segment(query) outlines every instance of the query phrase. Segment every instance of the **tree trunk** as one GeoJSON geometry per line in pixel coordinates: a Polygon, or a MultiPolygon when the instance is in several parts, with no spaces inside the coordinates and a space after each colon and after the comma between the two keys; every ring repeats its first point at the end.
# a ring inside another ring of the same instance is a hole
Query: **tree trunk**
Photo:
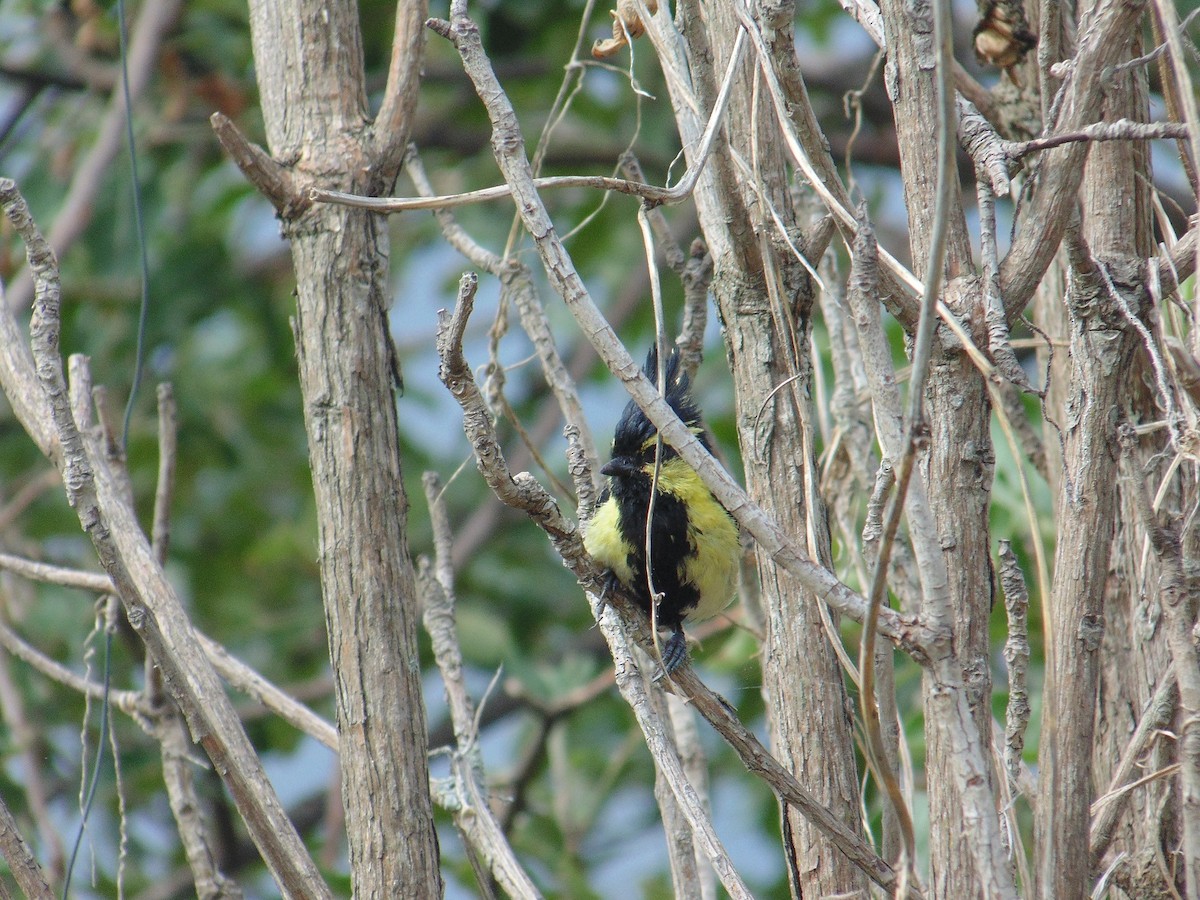
{"type": "MultiPolygon", "coordinates": [[[[734,378],[739,438],[749,495],[807,547],[813,558],[830,565],[828,519],[816,486],[819,481],[813,432],[812,375],[808,349],[814,296],[811,282],[790,250],[766,238],[776,227],[735,165],[729,149],[757,163],[772,206],[793,229],[797,224],[789,192],[787,171],[770,102],[754,96],[754,65],[745,59],[730,98],[729,120],[761,123],[758,135],[731,128],[732,149],[718,145],[696,191],[698,215],[714,263],[713,292],[723,326],[734,378]]],[[[817,602],[761,551],[757,555],[766,625],[762,681],[775,752],[813,794],[845,823],[860,831],[851,713],[840,666],[821,622],[817,602]]],[[[793,896],[821,896],[865,890],[866,880],[796,809],[783,809],[785,852],[793,896]]],[[[730,8],[681,4],[680,19],[694,89],[707,111],[712,109],[739,25],[730,8]]],[[[685,105],[677,102],[675,106],[685,136],[685,105]]],[[[781,16],[790,23],[790,4],[781,16]]]]}
{"type": "MultiPolygon", "coordinates": [[[[297,281],[296,345],[319,524],[320,567],[334,679],[346,824],[354,895],[360,898],[440,897],[442,888],[426,757],[426,729],[416,637],[417,601],[406,535],[407,500],[401,478],[394,389],[399,375],[387,321],[388,233],[384,217],[331,205],[317,205],[283,217],[283,232],[290,241],[297,281]]],[[[359,193],[390,189],[404,135],[383,135],[384,151],[374,148],[367,117],[357,5],[257,0],[251,3],[252,37],[270,152],[291,169],[295,181],[359,193]]],[[[413,90],[420,64],[419,34],[415,51],[402,60],[409,78],[393,70],[389,88],[413,90]]],[[[400,5],[398,15],[420,21],[424,8],[400,5]]],[[[407,125],[381,116],[382,128],[407,125]]]]}
{"type": "MultiPolygon", "coordinates": [[[[1124,488],[1118,494],[1112,549],[1103,599],[1104,632],[1091,757],[1094,795],[1106,792],[1128,742],[1170,664],[1158,595],[1159,569],[1153,555],[1142,553],[1146,532],[1133,499],[1124,488]]],[[[1082,190],[1084,236],[1095,258],[1132,264],[1152,254],[1153,238],[1149,154],[1146,144],[1117,142],[1092,147],[1082,190]]],[[[1151,783],[1128,797],[1129,811],[1121,817],[1107,860],[1126,853],[1112,879],[1132,897],[1168,892],[1170,883],[1165,873],[1179,871],[1174,883],[1183,890],[1182,868],[1172,857],[1178,842],[1177,794],[1172,782],[1151,783]]],[[[1138,424],[1162,418],[1153,387],[1153,375],[1147,355],[1138,351],[1128,370],[1113,374],[1120,384],[1121,418],[1138,424]]],[[[1148,120],[1146,72],[1138,68],[1117,78],[1106,94],[1105,119],[1148,120]]],[[[1143,474],[1151,491],[1157,490],[1170,459],[1156,459],[1167,447],[1167,431],[1145,435],[1133,451],[1132,467],[1143,474]]],[[[1147,751],[1146,763],[1151,771],[1175,762],[1174,742],[1157,739],[1147,751]]],[[[1185,499],[1172,490],[1166,508],[1179,508],[1185,499]]],[[[1126,52],[1130,58],[1141,54],[1140,40],[1135,40],[1126,52]]],[[[1108,866],[1093,854],[1093,877],[1097,865],[1108,866]]]]}
{"type": "MultiPolygon", "coordinates": [[[[970,708],[980,735],[990,737],[992,716],[989,647],[989,620],[995,585],[989,545],[989,500],[995,460],[989,430],[991,408],[983,379],[965,353],[934,351],[926,394],[931,432],[926,483],[944,551],[953,610],[955,652],[962,665],[970,708]]],[[[952,752],[938,729],[927,728],[927,787],[930,809],[930,836],[931,896],[962,899],[979,893],[970,846],[960,839],[954,823],[962,817],[962,802],[951,778],[952,752]]],[[[926,722],[936,720],[926,696],[926,722]]]]}
{"type": "MultiPolygon", "coordinates": [[[[988,508],[994,459],[990,438],[990,407],[984,382],[965,353],[939,348],[936,337],[926,393],[931,448],[923,461],[930,504],[945,557],[955,654],[960,665],[981,747],[989,745],[991,728],[988,621],[994,586],[989,551],[988,508]]],[[[915,274],[924,276],[931,260],[937,179],[939,98],[931,5],[885,2],[880,5],[889,50],[885,77],[895,116],[909,226],[909,242],[915,274]]],[[[931,896],[965,900],[980,895],[971,846],[953,825],[963,814],[962,800],[955,786],[953,749],[933,705],[939,703],[936,681],[929,672],[925,680],[926,740],[926,783],[929,797],[931,896]]],[[[945,277],[954,278],[974,269],[963,210],[954,184],[955,197],[948,207],[945,277]]],[[[963,279],[943,287],[943,295],[956,312],[977,324],[984,320],[979,282],[963,279]]],[[[984,769],[990,771],[990,754],[983,754],[984,769]]]]}

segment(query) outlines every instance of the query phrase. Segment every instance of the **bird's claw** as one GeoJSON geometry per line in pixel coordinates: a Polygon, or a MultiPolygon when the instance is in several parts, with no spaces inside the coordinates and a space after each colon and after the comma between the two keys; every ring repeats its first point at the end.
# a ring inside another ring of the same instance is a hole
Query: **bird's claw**
{"type": "Polygon", "coordinates": [[[658,677],[669,676],[688,660],[688,649],[685,635],[681,627],[677,627],[661,649],[661,658],[663,666],[663,674],[658,677]]]}
{"type": "Polygon", "coordinates": [[[606,570],[603,579],[603,587],[598,598],[599,608],[598,613],[602,613],[605,609],[611,605],[610,593],[617,593],[622,585],[615,573],[611,570],[606,570]]]}

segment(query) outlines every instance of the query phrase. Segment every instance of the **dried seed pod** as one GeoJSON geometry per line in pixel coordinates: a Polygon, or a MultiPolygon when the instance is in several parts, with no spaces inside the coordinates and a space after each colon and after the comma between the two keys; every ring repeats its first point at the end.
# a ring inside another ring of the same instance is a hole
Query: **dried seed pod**
{"type": "Polygon", "coordinates": [[[1026,55],[1036,44],[1037,38],[1029,29],[1024,10],[1019,0],[985,0],[980,5],[980,19],[973,32],[975,52],[980,61],[1008,70],[1022,61],[1026,55]]]}
{"type": "MultiPolygon", "coordinates": [[[[598,59],[606,59],[614,55],[631,40],[640,36],[644,32],[645,27],[634,0],[618,0],[617,9],[609,12],[613,19],[613,38],[594,42],[591,55],[598,59]]],[[[656,13],[658,8],[657,0],[645,0],[644,4],[647,11],[651,14],[656,13]]]]}

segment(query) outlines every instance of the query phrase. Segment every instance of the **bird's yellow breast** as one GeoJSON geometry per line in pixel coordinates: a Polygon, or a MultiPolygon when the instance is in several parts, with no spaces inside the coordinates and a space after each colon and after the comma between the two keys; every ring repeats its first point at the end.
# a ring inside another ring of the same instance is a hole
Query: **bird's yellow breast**
{"type": "Polygon", "coordinates": [[[694,471],[683,460],[675,458],[663,465],[659,480],[659,489],[678,497],[688,511],[689,540],[696,552],[683,561],[683,580],[694,585],[699,595],[696,607],[688,612],[688,620],[702,620],[713,617],[727,607],[735,594],[740,548],[738,530],[731,517],[715,499],[694,471]]]}
{"type": "MultiPolygon", "coordinates": [[[[740,548],[737,526],[704,485],[697,474],[681,459],[673,458],[662,464],[657,485],[659,492],[676,498],[687,514],[687,554],[678,559],[679,582],[696,590],[696,605],[685,612],[687,620],[703,620],[714,616],[729,605],[735,594],[740,548]]],[[[635,578],[646,576],[634,572],[629,560],[642,558],[643,548],[635,548],[622,532],[618,502],[611,494],[598,508],[588,524],[584,536],[584,546],[590,555],[609,570],[624,584],[632,587],[635,578]]],[[[653,467],[647,466],[647,474],[651,474],[653,467]]]]}
{"type": "Polygon", "coordinates": [[[598,508],[588,524],[584,536],[584,545],[589,554],[601,564],[611,570],[622,583],[629,585],[633,579],[633,572],[627,559],[633,550],[632,546],[621,534],[617,501],[611,496],[598,508]]]}

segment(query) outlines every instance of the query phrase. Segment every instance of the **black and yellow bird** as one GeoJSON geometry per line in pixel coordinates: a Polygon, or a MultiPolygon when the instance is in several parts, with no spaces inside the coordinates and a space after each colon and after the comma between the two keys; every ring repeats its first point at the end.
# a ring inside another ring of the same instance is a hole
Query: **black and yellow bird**
{"type": "MultiPolygon", "coordinates": [[[[629,591],[648,615],[651,611],[651,593],[647,578],[646,529],[652,483],[655,491],[650,547],[650,575],[659,599],[654,619],[659,627],[672,629],[672,636],[662,648],[662,661],[668,674],[686,660],[687,650],[682,623],[712,618],[729,604],[735,592],[740,545],[737,525],[688,464],[667,443],[663,445],[660,470],[654,483],[657,429],[631,399],[615,427],[611,459],[600,471],[610,479],[584,535],[585,548],[629,591]]],[[[711,449],[677,351],[673,350],[665,366],[665,400],[707,449],[711,449]]],[[[657,385],[657,349],[652,347],[643,371],[657,385]]]]}

